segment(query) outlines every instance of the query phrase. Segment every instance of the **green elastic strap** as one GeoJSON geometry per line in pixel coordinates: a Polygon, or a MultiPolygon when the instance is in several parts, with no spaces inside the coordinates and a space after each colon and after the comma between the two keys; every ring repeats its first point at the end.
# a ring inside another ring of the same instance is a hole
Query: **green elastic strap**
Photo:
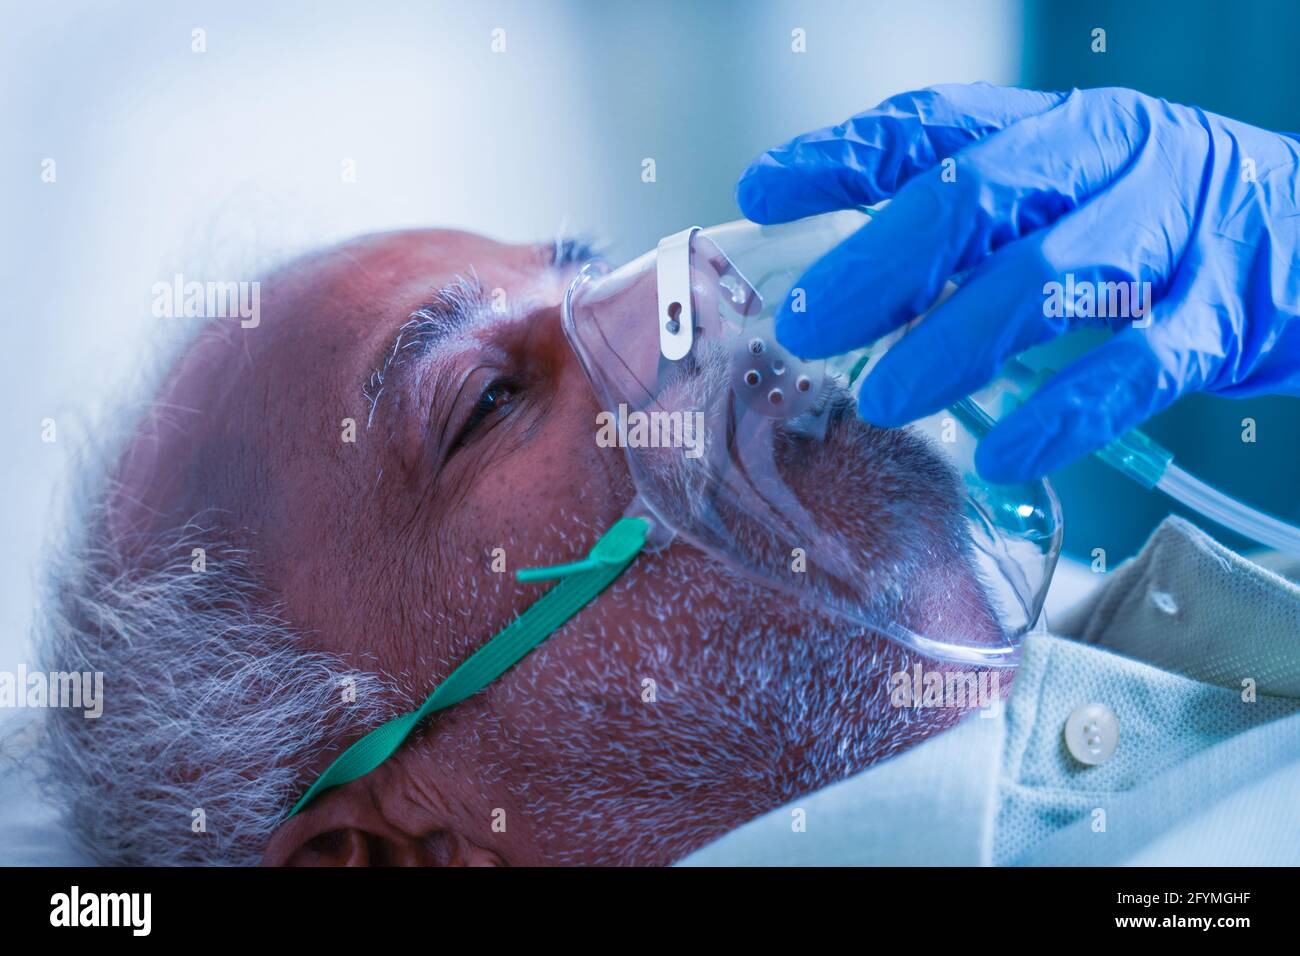
{"type": "Polygon", "coordinates": [[[503,674],[585,606],[622,573],[644,546],[649,525],[644,518],[626,517],[618,521],[596,542],[585,561],[545,568],[520,570],[516,576],[522,581],[561,578],[557,584],[448,675],[417,710],[392,719],[355,742],[320,775],[291,811],[293,817],[324,790],[350,782],[374,770],[394,753],[416,726],[430,714],[466,699],[503,674]]]}

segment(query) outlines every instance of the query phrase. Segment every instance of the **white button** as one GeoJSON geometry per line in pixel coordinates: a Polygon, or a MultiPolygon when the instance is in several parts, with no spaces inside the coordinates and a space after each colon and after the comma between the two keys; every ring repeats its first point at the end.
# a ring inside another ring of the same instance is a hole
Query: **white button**
{"type": "Polygon", "coordinates": [[[1099,703],[1089,703],[1078,707],[1071,713],[1066,722],[1064,733],[1067,748],[1073,757],[1081,763],[1089,766],[1101,764],[1110,758],[1117,748],[1119,733],[1118,719],[1109,708],[1099,703]]]}

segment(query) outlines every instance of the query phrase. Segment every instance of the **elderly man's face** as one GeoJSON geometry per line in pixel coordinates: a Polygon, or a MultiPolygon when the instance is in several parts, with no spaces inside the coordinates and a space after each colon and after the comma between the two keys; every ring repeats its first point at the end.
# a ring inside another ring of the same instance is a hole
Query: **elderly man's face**
{"type": "MultiPolygon", "coordinates": [[[[133,445],[124,465],[118,521],[131,531],[198,512],[218,513],[222,527],[252,549],[266,585],[307,643],[395,678],[416,702],[547,587],[515,583],[516,568],[578,559],[623,512],[633,494],[622,450],[597,446],[597,402],[561,330],[559,302],[573,267],[553,261],[553,246],[510,246],[456,231],[419,231],[370,236],[301,260],[263,283],[261,325],[206,337],[190,348],[160,396],[162,409],[133,445]]],[[[886,641],[812,616],[807,608],[740,580],[722,565],[678,541],[660,554],[641,556],[607,591],[493,686],[438,716],[375,773],[325,794],[279,829],[266,853],[268,863],[670,861],[760,813],[907,747],[959,715],[891,709],[885,680],[912,662],[886,641]]],[[[925,545],[921,516],[935,494],[911,449],[855,421],[851,435],[811,466],[811,480],[851,495],[838,505],[882,556],[925,545]]],[[[971,608],[969,574],[954,565],[950,606],[971,608]]],[[[318,771],[349,741],[330,741],[318,771]]],[[[971,611],[968,626],[987,629],[988,620],[971,611]]]]}

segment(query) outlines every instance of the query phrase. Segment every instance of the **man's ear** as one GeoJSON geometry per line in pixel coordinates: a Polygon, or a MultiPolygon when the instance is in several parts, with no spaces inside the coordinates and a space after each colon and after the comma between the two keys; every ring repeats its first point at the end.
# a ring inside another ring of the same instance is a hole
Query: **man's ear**
{"type": "Polygon", "coordinates": [[[265,866],[503,866],[505,861],[493,851],[475,844],[451,828],[423,825],[411,827],[412,833],[388,820],[377,802],[360,781],[354,781],[322,795],[300,813],[282,822],[272,835],[261,862],[265,866]]]}

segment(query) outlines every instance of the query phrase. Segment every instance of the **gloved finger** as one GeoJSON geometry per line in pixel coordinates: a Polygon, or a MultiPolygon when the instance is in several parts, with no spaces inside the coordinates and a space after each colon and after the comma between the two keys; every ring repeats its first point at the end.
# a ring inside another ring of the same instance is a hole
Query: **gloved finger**
{"type": "Polygon", "coordinates": [[[1187,346],[1207,355],[1223,357],[1217,364],[1218,376],[1205,383],[1205,389],[1213,394],[1238,398],[1275,394],[1300,395],[1300,324],[1295,297],[1300,290],[1300,274],[1293,269],[1286,250],[1275,247],[1266,251],[1249,243],[1235,242],[1208,246],[1198,242],[1186,251],[1179,264],[1179,281],[1171,290],[1165,303],[1180,316],[1205,314],[1205,321],[1195,326],[1183,325],[1187,346]],[[1240,294],[1225,284],[1225,275],[1245,276],[1253,273],[1261,278],[1240,294]],[[1267,321],[1265,316],[1288,316],[1282,321],[1267,321]]]}
{"type": "Polygon", "coordinates": [[[1148,118],[1130,109],[1114,108],[1076,91],[1047,113],[1027,118],[957,156],[951,177],[936,169],[911,180],[873,221],[828,254],[794,284],[803,297],[788,299],[777,313],[777,337],[785,346],[803,357],[827,356],[870,342],[923,312],[937,297],[948,277],[976,266],[992,252],[1063,217],[1103,189],[1128,165],[1143,143],[1148,118]],[[793,313],[793,305],[804,303],[806,314],[793,313]]]}
{"type": "Polygon", "coordinates": [[[1187,373],[1205,358],[1185,352],[1179,322],[1157,318],[1149,328],[1127,327],[1103,345],[1076,360],[1046,383],[1028,402],[1001,421],[979,444],[974,458],[978,472],[989,481],[1011,484],[1041,477],[1106,444],[1172,404],[1180,395],[1199,389],[1210,369],[1187,373]]]}
{"type": "Polygon", "coordinates": [[[1079,327],[1097,324],[1115,329],[1148,318],[1174,267],[1173,255],[1186,242],[1189,225],[1174,218],[1168,222],[1144,176],[1127,175],[1054,225],[1008,245],[983,262],[959,290],[898,341],[864,381],[858,401],[865,419],[883,427],[899,426],[947,406],[987,384],[1011,356],[1079,327]],[[1155,208],[1143,208],[1143,202],[1156,202],[1155,208]]]}
{"type": "Polygon", "coordinates": [[[1008,357],[1068,331],[1068,319],[1044,316],[1042,289],[1057,273],[1041,256],[1039,237],[1029,236],[1001,250],[992,257],[951,296],[896,342],[866,377],[859,392],[859,412],[865,420],[882,427],[897,427],[936,411],[977,390],[993,378],[1008,357]]]}
{"type": "Polygon", "coordinates": [[[1300,363],[1295,360],[1300,354],[1300,321],[1293,320],[1265,335],[1256,333],[1243,335],[1244,353],[1237,368],[1247,367],[1251,370],[1245,377],[1238,373],[1239,381],[1235,384],[1208,388],[1215,394],[1227,397],[1242,398],[1264,395],[1283,395],[1300,396],[1300,363]]]}
{"type": "Polygon", "coordinates": [[[745,216],[758,223],[775,223],[860,204],[873,204],[891,196],[907,181],[965,147],[1003,129],[1024,118],[1042,113],[1061,102],[1063,94],[999,87],[981,83],[944,85],[899,94],[841,124],[805,133],[760,155],[742,174],[736,188],[737,203],[745,216]]]}
{"type": "Polygon", "coordinates": [[[936,253],[935,246],[949,241],[949,237],[933,232],[945,193],[932,173],[913,181],[888,208],[810,267],[796,282],[776,315],[776,337],[786,348],[806,359],[839,354],[875,340],[899,322],[925,311],[951,273],[947,269],[952,256],[936,253]],[[890,255],[891,268],[884,268],[885,254],[894,252],[901,243],[911,250],[911,254],[890,255]]]}

